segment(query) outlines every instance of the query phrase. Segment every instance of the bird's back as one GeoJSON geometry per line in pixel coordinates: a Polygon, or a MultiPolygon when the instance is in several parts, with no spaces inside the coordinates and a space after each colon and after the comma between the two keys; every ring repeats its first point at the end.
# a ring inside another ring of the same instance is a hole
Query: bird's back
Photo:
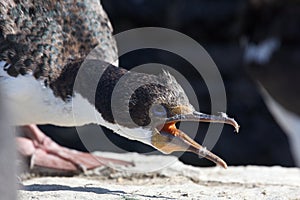
{"type": "Polygon", "coordinates": [[[16,76],[31,73],[36,78],[44,79],[46,82],[50,82],[58,77],[61,71],[66,65],[84,58],[94,47],[99,46],[100,54],[98,59],[109,62],[113,62],[117,60],[117,53],[116,44],[112,34],[112,28],[109,20],[101,5],[99,0],[82,1],[72,0],[65,1],[59,0],[55,1],[49,0],[42,1],[24,0],[20,1],[12,0],[0,1],[0,61],[6,62],[5,69],[10,76],[16,76]]]}
{"type": "Polygon", "coordinates": [[[73,102],[78,101],[84,110],[91,105],[79,95],[74,95],[72,86],[72,82],[80,65],[89,53],[97,46],[97,59],[111,63],[116,63],[118,58],[117,54],[116,43],[112,34],[112,27],[108,18],[101,5],[99,0],[52,0],[37,1],[31,0],[8,0],[0,2],[0,85],[2,86],[5,99],[10,103],[12,112],[16,113],[15,120],[17,125],[23,125],[31,123],[42,124],[49,123],[64,126],[70,126],[91,123],[91,119],[83,111],[82,119],[79,120],[78,124],[74,124],[72,114],[72,104],[67,97],[74,96],[73,102]]]}

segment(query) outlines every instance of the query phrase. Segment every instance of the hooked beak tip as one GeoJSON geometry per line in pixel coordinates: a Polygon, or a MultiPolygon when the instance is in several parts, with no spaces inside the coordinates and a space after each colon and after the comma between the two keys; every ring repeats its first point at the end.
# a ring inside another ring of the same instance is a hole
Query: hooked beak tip
{"type": "Polygon", "coordinates": [[[240,128],[239,124],[233,119],[235,118],[228,118],[228,116],[225,120],[225,123],[232,125],[235,129],[235,132],[238,133],[240,128]]]}
{"type": "Polygon", "coordinates": [[[208,115],[201,113],[197,112],[194,112],[195,115],[201,116],[202,114],[202,120],[199,116],[200,120],[198,121],[205,121],[215,123],[225,123],[231,125],[235,128],[235,132],[238,133],[240,128],[239,124],[236,122],[234,118],[230,118],[226,113],[220,112],[220,116],[208,115]]]}

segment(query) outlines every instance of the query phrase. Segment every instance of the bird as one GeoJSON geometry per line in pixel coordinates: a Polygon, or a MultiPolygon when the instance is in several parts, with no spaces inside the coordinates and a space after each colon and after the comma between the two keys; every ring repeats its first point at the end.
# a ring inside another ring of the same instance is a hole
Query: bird
{"type": "Polygon", "coordinates": [[[297,67],[299,62],[297,59],[293,59],[293,54],[295,50],[293,48],[289,49],[284,49],[280,48],[280,38],[269,38],[265,41],[261,41],[258,45],[249,44],[245,50],[245,65],[252,78],[256,81],[258,89],[268,109],[277,123],[286,134],[289,142],[291,152],[296,166],[300,166],[300,136],[299,132],[300,122],[300,117],[298,97],[298,87],[290,91],[290,85],[298,85],[299,81],[297,77],[299,71],[297,67]],[[258,56],[249,59],[249,55],[255,55],[253,49],[258,53],[262,49],[267,50],[266,53],[262,53],[258,56]],[[258,57],[266,59],[263,63],[258,57]],[[288,66],[290,70],[286,70],[285,66],[288,66]]]}
{"type": "Polygon", "coordinates": [[[290,146],[290,150],[296,166],[300,167],[300,135],[299,133],[300,121],[299,86],[299,71],[298,66],[300,62],[297,55],[298,48],[295,44],[299,43],[298,38],[299,30],[296,28],[299,20],[299,7],[295,5],[295,1],[249,1],[245,11],[243,30],[244,64],[249,74],[257,84],[258,89],[268,109],[281,129],[285,132],[290,146]]]}
{"type": "Polygon", "coordinates": [[[231,124],[237,132],[239,128],[238,122],[224,114],[218,115],[208,115],[195,110],[181,86],[169,72],[164,71],[158,75],[132,72],[118,66],[118,54],[111,23],[99,0],[82,1],[78,0],[57,1],[49,0],[42,1],[24,0],[8,0],[0,2],[0,84],[2,88],[4,97],[14,117],[14,125],[21,127],[24,134],[16,138],[17,148],[21,155],[30,157],[30,166],[37,166],[49,169],[54,169],[68,171],[82,171],[100,166],[109,163],[124,165],[131,164],[124,161],[101,157],[73,150],[59,145],[41,131],[36,125],[49,124],[65,127],[80,126],[92,123],[107,127],[116,133],[133,140],[137,140],[153,147],[166,154],[176,151],[189,151],[206,158],[225,168],[227,164],[220,158],[193,140],[185,133],[176,127],[176,122],[189,121],[222,123],[231,124]],[[119,82],[120,92],[116,92],[118,107],[113,110],[112,101],[113,93],[119,82]],[[79,119],[73,120],[73,104],[81,105],[79,119]],[[122,92],[141,82],[140,86],[133,91],[128,100],[122,92]],[[96,59],[87,59],[88,54],[96,48],[97,50],[96,59]],[[80,87],[75,90],[74,86],[78,80],[79,73],[85,75],[80,78],[80,87]],[[92,78],[97,71],[103,75],[98,80],[92,78]],[[96,115],[92,116],[85,111],[90,109],[94,110],[96,115]],[[91,91],[90,84],[96,84],[96,91],[91,91]],[[145,80],[150,84],[142,84],[145,80]]]}

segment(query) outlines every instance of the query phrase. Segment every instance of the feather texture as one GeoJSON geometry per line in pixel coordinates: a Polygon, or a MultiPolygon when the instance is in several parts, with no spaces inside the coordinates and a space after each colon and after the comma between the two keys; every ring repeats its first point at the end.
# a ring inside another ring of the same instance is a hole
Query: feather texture
{"type": "Polygon", "coordinates": [[[15,0],[0,1],[0,61],[4,61],[7,63],[4,67],[8,74],[15,77],[19,75],[32,74],[35,78],[44,80],[47,85],[57,79],[64,67],[85,58],[93,48],[98,47],[100,57],[98,59],[108,62],[113,62],[117,60],[117,50],[115,41],[112,35],[112,27],[108,18],[101,5],[99,0],[70,0],[66,1],[58,0],[47,0],[43,1],[27,0],[19,1],[15,0]]]}

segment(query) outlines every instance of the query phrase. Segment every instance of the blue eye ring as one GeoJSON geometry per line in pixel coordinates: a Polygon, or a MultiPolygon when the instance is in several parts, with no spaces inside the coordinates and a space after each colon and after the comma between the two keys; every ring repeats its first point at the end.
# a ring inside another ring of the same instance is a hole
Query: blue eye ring
{"type": "Polygon", "coordinates": [[[160,117],[166,117],[167,115],[167,111],[165,107],[163,105],[159,104],[155,104],[151,106],[151,112],[153,116],[160,117]]]}

